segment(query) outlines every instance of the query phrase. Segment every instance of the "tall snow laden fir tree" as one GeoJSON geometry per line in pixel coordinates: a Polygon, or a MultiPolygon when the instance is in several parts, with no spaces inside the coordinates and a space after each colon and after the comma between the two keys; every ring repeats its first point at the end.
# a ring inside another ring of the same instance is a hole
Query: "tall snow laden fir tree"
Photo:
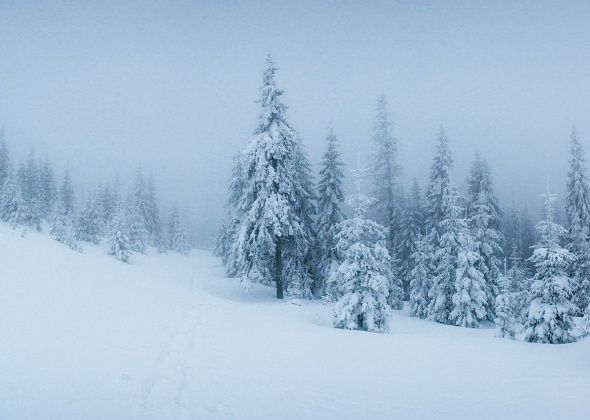
{"type": "Polygon", "coordinates": [[[432,286],[431,275],[434,271],[433,266],[432,268],[434,251],[430,243],[425,236],[419,236],[415,243],[415,250],[411,257],[411,261],[412,269],[410,275],[410,285],[409,283],[410,293],[409,297],[410,305],[410,315],[423,319],[428,317],[429,297],[429,292],[432,286]]]}
{"type": "Polygon", "coordinates": [[[468,189],[468,202],[467,206],[469,222],[480,257],[477,262],[477,269],[483,274],[485,282],[484,291],[486,298],[485,306],[487,319],[493,321],[495,317],[494,310],[496,296],[499,294],[498,280],[501,270],[502,246],[504,238],[501,229],[501,210],[492,187],[491,176],[487,161],[481,158],[477,152],[472,166],[470,176],[467,181],[468,189]]]}
{"type": "MultiPolygon", "coordinates": [[[[392,134],[392,124],[389,118],[386,97],[380,97],[377,102],[373,141],[373,150],[371,170],[373,181],[373,195],[375,201],[371,209],[371,213],[375,221],[386,227],[386,245],[391,257],[392,269],[395,274],[396,281],[400,281],[398,286],[402,287],[400,275],[400,268],[401,258],[397,254],[399,243],[401,222],[402,196],[399,180],[399,172],[397,144],[392,134]]],[[[395,309],[401,309],[401,301],[395,304],[395,309]]]]}
{"type": "Polygon", "coordinates": [[[51,228],[50,233],[53,238],[75,250],[81,251],[77,238],[76,229],[74,225],[74,193],[69,173],[67,170],[59,189],[57,203],[51,221],[51,228]]]}
{"type": "Polygon", "coordinates": [[[567,249],[576,257],[570,267],[569,274],[572,279],[573,294],[578,314],[582,313],[590,306],[590,184],[588,180],[584,149],[580,141],[575,127],[573,127],[570,139],[570,166],[568,174],[566,204],[566,213],[568,225],[567,240],[567,249]]]}
{"type": "Polygon", "coordinates": [[[317,205],[318,214],[317,219],[317,239],[319,254],[319,260],[318,267],[319,271],[318,294],[325,295],[325,282],[331,272],[338,264],[335,237],[337,225],[346,218],[342,208],[344,201],[344,195],[342,185],[343,173],[337,139],[331,129],[326,139],[327,149],[322,157],[321,166],[319,173],[317,205]]]}
{"type": "Polygon", "coordinates": [[[386,247],[386,230],[382,225],[366,218],[367,207],[374,201],[360,193],[361,174],[359,169],[356,174],[357,180],[357,192],[348,198],[348,202],[354,211],[354,217],[343,221],[337,225],[336,244],[336,251],[341,261],[337,269],[331,272],[328,282],[328,289],[337,300],[334,311],[333,325],[338,328],[364,330],[374,332],[387,331],[390,302],[401,300],[402,290],[394,285],[390,256],[386,247]],[[394,292],[398,296],[390,297],[394,292]]]}
{"type": "Polygon", "coordinates": [[[475,328],[479,327],[479,321],[486,317],[489,296],[487,295],[488,289],[484,274],[481,270],[483,257],[480,251],[482,247],[475,236],[471,232],[466,219],[459,219],[458,241],[459,245],[457,259],[457,265],[455,279],[455,292],[452,296],[453,309],[450,313],[450,319],[455,325],[464,327],[475,328]]]}
{"type": "Polygon", "coordinates": [[[453,299],[456,289],[456,283],[458,267],[458,258],[461,246],[460,236],[465,229],[465,221],[462,216],[463,210],[459,203],[460,198],[454,186],[451,183],[443,197],[442,207],[444,211],[444,218],[439,221],[435,229],[439,236],[434,249],[434,274],[432,278],[432,286],[428,294],[429,300],[428,314],[430,318],[439,323],[454,324],[456,320],[450,316],[455,306],[453,299]]]}
{"type": "Polygon", "coordinates": [[[182,221],[177,206],[174,206],[171,212],[165,232],[165,242],[166,246],[165,249],[170,251],[187,255],[190,253],[191,247],[188,238],[188,233],[186,227],[182,221]]]}
{"type": "Polygon", "coordinates": [[[445,323],[449,322],[448,317],[452,308],[451,298],[454,291],[454,272],[456,265],[457,232],[448,230],[454,225],[449,221],[459,216],[456,209],[456,192],[451,183],[450,175],[453,162],[445,130],[441,128],[437,138],[436,153],[431,169],[429,187],[426,194],[425,205],[425,226],[427,233],[426,241],[433,252],[430,256],[432,260],[425,266],[432,270],[427,276],[432,283],[428,295],[428,315],[436,321],[445,323]],[[447,236],[443,245],[442,239],[446,233],[447,236]],[[454,244],[449,243],[454,239],[454,244]]]}
{"type": "Polygon", "coordinates": [[[413,278],[412,272],[416,265],[416,262],[412,255],[417,252],[417,245],[419,238],[425,234],[423,211],[423,205],[420,188],[417,180],[414,179],[410,195],[406,201],[401,217],[401,225],[399,229],[399,236],[397,256],[400,262],[399,272],[402,279],[405,297],[408,298],[411,292],[410,284],[413,278]]]}
{"type": "Polygon", "coordinates": [[[531,261],[536,269],[531,289],[531,298],[524,329],[524,339],[529,342],[550,343],[565,343],[573,341],[575,337],[572,331],[574,325],[572,315],[577,310],[572,302],[572,281],[567,273],[569,265],[575,260],[575,256],[561,246],[560,242],[566,231],[563,227],[553,221],[553,201],[556,195],[550,193],[548,184],[545,200],[546,218],[537,224],[537,230],[540,242],[535,246],[531,261]]]}
{"type": "Polygon", "coordinates": [[[314,267],[310,255],[314,240],[311,229],[312,202],[304,202],[313,198],[312,183],[309,172],[309,165],[297,133],[287,122],[286,107],[280,99],[283,92],[276,87],[275,78],[276,68],[270,56],[266,62],[259,102],[262,108],[258,125],[253,138],[240,158],[240,172],[243,176],[236,208],[240,217],[234,238],[236,272],[246,283],[253,282],[268,284],[275,283],[277,298],[283,298],[285,290],[296,296],[311,297],[314,267]]]}
{"type": "Polygon", "coordinates": [[[117,201],[115,205],[114,212],[108,238],[109,248],[109,253],[121,261],[128,262],[133,251],[131,242],[128,233],[128,227],[126,209],[122,206],[120,201],[117,201]]]}
{"type": "Polygon", "coordinates": [[[234,163],[228,187],[229,195],[225,207],[225,219],[219,230],[216,240],[214,250],[215,254],[221,258],[225,269],[226,274],[230,277],[238,276],[240,273],[237,244],[237,235],[244,213],[241,206],[241,202],[243,195],[245,180],[241,158],[241,154],[234,156],[234,163]]]}

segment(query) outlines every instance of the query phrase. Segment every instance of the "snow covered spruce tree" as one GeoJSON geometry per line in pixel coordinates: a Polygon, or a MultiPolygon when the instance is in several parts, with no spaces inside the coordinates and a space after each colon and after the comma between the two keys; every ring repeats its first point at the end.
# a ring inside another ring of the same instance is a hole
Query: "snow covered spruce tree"
{"type": "Polygon", "coordinates": [[[39,165],[36,159],[32,150],[26,163],[21,163],[17,172],[17,176],[24,203],[23,209],[25,224],[29,226],[34,227],[39,230],[41,227],[41,218],[42,214],[41,207],[41,202],[39,188],[39,165]]]}
{"type": "Polygon", "coordinates": [[[115,206],[115,210],[113,216],[109,234],[109,253],[121,261],[128,262],[132,253],[132,245],[128,233],[128,226],[125,208],[121,204],[119,200],[115,206]]]}
{"type": "Polygon", "coordinates": [[[410,293],[409,297],[410,305],[410,315],[420,318],[428,318],[429,299],[428,295],[432,286],[431,275],[434,271],[432,265],[434,251],[429,242],[425,236],[419,236],[415,243],[415,250],[411,257],[411,261],[412,269],[410,275],[410,293]]]}
{"type": "Polygon", "coordinates": [[[75,221],[76,240],[88,242],[95,244],[99,244],[101,240],[101,221],[97,198],[93,194],[87,201],[84,206],[77,215],[75,221]]]}
{"type": "MultiPolygon", "coordinates": [[[[395,274],[396,287],[403,287],[401,282],[399,265],[401,261],[397,253],[401,224],[402,196],[398,182],[399,173],[397,144],[391,133],[392,124],[387,111],[387,102],[385,97],[379,97],[376,108],[375,133],[373,139],[373,153],[371,169],[373,180],[373,194],[375,201],[371,213],[375,221],[387,228],[386,246],[391,257],[392,269],[395,274]]],[[[404,301],[400,300],[394,303],[394,309],[401,309],[404,301]]]]}
{"type": "MultiPolygon", "coordinates": [[[[429,317],[438,323],[455,324],[455,318],[450,316],[455,306],[453,297],[457,291],[458,259],[462,246],[461,235],[465,228],[464,225],[465,221],[462,215],[464,210],[459,203],[460,198],[453,184],[449,184],[447,190],[443,196],[442,206],[444,218],[440,221],[435,229],[439,236],[436,245],[434,256],[434,275],[432,279],[432,286],[429,292],[429,317]]],[[[465,265],[470,264],[468,260],[465,265]]]]}
{"type": "Polygon", "coordinates": [[[17,180],[13,170],[9,170],[3,184],[1,189],[0,210],[0,219],[8,223],[13,227],[25,223],[25,205],[20,185],[17,180]]]}
{"type": "Polygon", "coordinates": [[[459,228],[458,241],[459,243],[455,281],[455,292],[452,296],[453,309],[450,313],[450,319],[455,325],[464,327],[475,328],[479,327],[479,321],[485,318],[487,313],[486,308],[488,304],[487,287],[486,280],[480,268],[482,266],[481,261],[484,257],[480,254],[481,246],[471,232],[466,219],[458,219],[459,228]]]}
{"type": "Polygon", "coordinates": [[[475,243],[478,247],[477,252],[482,257],[477,260],[477,269],[483,274],[485,282],[484,287],[486,298],[485,306],[487,319],[492,321],[495,317],[494,311],[495,299],[499,292],[498,279],[501,269],[501,261],[503,237],[500,228],[501,211],[491,183],[491,175],[487,161],[476,154],[471,170],[471,174],[467,181],[468,187],[468,216],[470,225],[473,232],[475,243]]]}
{"type": "Polygon", "coordinates": [[[590,303],[590,184],[586,172],[585,153],[574,125],[570,138],[570,166],[568,174],[566,205],[566,213],[568,225],[567,242],[567,249],[576,257],[571,265],[569,273],[572,279],[574,302],[578,309],[578,314],[583,313],[590,303]]]}
{"type": "Polygon", "coordinates": [[[546,219],[536,224],[540,242],[534,247],[534,252],[531,258],[536,271],[531,288],[531,300],[524,328],[524,339],[529,342],[550,343],[565,343],[573,341],[576,337],[572,334],[573,324],[572,314],[576,310],[575,306],[572,302],[572,282],[567,273],[569,264],[576,258],[559,244],[561,239],[567,231],[561,226],[553,221],[553,202],[555,195],[550,193],[548,185],[548,191],[545,197],[546,219]]]}
{"type": "Polygon", "coordinates": [[[73,206],[74,195],[70,177],[68,172],[66,171],[63,181],[59,189],[58,197],[50,223],[50,233],[53,238],[75,250],[82,251],[77,241],[74,225],[74,204],[73,206]]]}
{"type": "Polygon", "coordinates": [[[178,253],[188,255],[192,247],[188,241],[188,234],[185,226],[182,221],[177,207],[175,205],[172,210],[168,221],[167,228],[165,233],[166,249],[178,253]]]}
{"type": "Polygon", "coordinates": [[[360,172],[357,172],[357,193],[349,197],[347,201],[354,211],[354,217],[343,221],[337,225],[336,244],[336,250],[342,261],[338,267],[330,274],[328,281],[328,289],[333,291],[338,299],[334,311],[333,325],[338,328],[364,330],[374,332],[382,332],[388,328],[388,317],[390,310],[389,293],[397,293],[400,297],[402,293],[401,287],[396,289],[391,286],[393,274],[391,270],[391,262],[389,254],[386,248],[386,229],[381,225],[366,218],[366,210],[372,199],[360,193],[360,172]]]}
{"type": "Polygon", "coordinates": [[[262,110],[254,137],[242,155],[241,160],[244,182],[239,203],[240,219],[235,242],[238,271],[244,281],[268,284],[275,282],[277,298],[282,299],[286,289],[301,296],[311,296],[311,267],[307,267],[309,247],[313,246],[313,238],[309,237],[307,215],[301,214],[311,208],[309,204],[300,202],[309,192],[311,181],[307,178],[306,165],[296,161],[304,156],[297,133],[287,122],[286,107],[280,99],[283,92],[276,87],[275,78],[276,68],[270,56],[266,62],[260,101],[262,110]],[[292,279],[297,283],[295,288],[290,287],[292,279]],[[307,285],[300,282],[307,281],[307,285]]]}
{"type": "Polygon", "coordinates": [[[132,199],[143,221],[144,227],[148,235],[148,244],[153,246],[158,247],[161,236],[161,224],[159,216],[159,212],[157,195],[154,178],[151,175],[146,179],[142,169],[138,167],[136,174],[135,182],[132,193],[132,199]]]}
{"type": "Polygon", "coordinates": [[[297,297],[311,298],[314,292],[317,296],[318,286],[318,268],[317,237],[314,220],[317,211],[315,203],[316,199],[310,162],[300,137],[297,134],[294,165],[294,172],[296,177],[295,190],[296,203],[295,210],[300,222],[302,233],[300,240],[291,241],[286,250],[283,276],[287,279],[286,286],[288,295],[297,297]]]}
{"type": "Polygon", "coordinates": [[[238,258],[237,239],[238,230],[244,216],[244,212],[241,206],[245,183],[245,179],[240,153],[234,159],[234,163],[228,188],[229,192],[229,196],[225,206],[225,219],[219,230],[216,240],[215,249],[215,254],[221,258],[225,269],[226,274],[230,277],[234,277],[240,274],[240,270],[238,258]]]}
{"type": "Polygon", "coordinates": [[[456,191],[451,182],[450,175],[453,162],[451,156],[448,140],[445,130],[441,127],[437,139],[436,154],[430,171],[430,182],[425,201],[425,223],[429,248],[435,252],[429,256],[432,260],[430,264],[424,265],[432,270],[427,276],[433,283],[428,295],[429,317],[444,323],[449,322],[448,317],[452,308],[452,303],[451,299],[454,292],[454,283],[457,241],[456,232],[448,232],[449,228],[453,227],[452,223],[444,221],[456,219],[458,216],[456,191]],[[444,246],[441,242],[442,236],[449,233],[444,246]],[[454,236],[454,250],[451,244],[452,234],[454,236]]]}
{"type": "Polygon", "coordinates": [[[344,196],[342,187],[343,171],[338,148],[337,139],[331,129],[327,137],[327,149],[322,158],[318,188],[318,202],[317,233],[319,253],[319,275],[318,294],[325,295],[325,282],[331,272],[338,263],[335,240],[336,226],[346,218],[343,211],[344,196]]]}
{"type": "Polygon", "coordinates": [[[133,195],[129,197],[125,211],[125,220],[127,224],[126,231],[129,241],[131,251],[144,253],[150,243],[150,235],[146,228],[145,220],[142,213],[141,208],[136,196],[133,195]]]}
{"type": "Polygon", "coordinates": [[[420,188],[417,180],[414,179],[410,196],[402,212],[399,242],[397,256],[400,262],[400,275],[402,279],[405,297],[409,298],[410,292],[410,283],[413,278],[412,272],[416,262],[412,256],[417,250],[417,246],[418,238],[424,234],[423,206],[420,188]]]}
{"type": "Polygon", "coordinates": [[[510,257],[510,268],[505,270],[499,279],[500,294],[496,297],[495,304],[495,311],[496,317],[494,321],[496,326],[495,333],[496,337],[513,338],[521,331],[526,318],[529,304],[529,283],[526,278],[526,272],[522,267],[522,263],[518,246],[514,244],[512,253],[510,257]]]}

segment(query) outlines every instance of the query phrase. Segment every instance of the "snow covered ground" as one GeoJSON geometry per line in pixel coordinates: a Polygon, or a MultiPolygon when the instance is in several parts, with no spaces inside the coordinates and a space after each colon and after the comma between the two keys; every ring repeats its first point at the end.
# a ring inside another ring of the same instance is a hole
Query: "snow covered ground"
{"type": "Polygon", "coordinates": [[[392,315],[390,334],[377,334],[331,329],[331,307],[318,302],[304,302],[300,305],[274,300],[272,288],[256,287],[246,295],[235,280],[224,278],[219,262],[206,251],[194,251],[190,257],[152,254],[134,257],[129,265],[117,261],[99,247],[86,246],[85,254],[78,254],[34,231],[21,238],[21,232],[0,224],[0,419],[110,419],[301,418],[490,419],[590,419],[590,339],[568,345],[538,345],[494,338],[492,329],[469,330],[413,319],[401,310],[392,315]]]}

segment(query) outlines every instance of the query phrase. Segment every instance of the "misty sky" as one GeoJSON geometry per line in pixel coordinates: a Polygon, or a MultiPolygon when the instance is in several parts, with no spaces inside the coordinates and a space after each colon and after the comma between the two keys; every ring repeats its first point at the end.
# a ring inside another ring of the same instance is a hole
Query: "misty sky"
{"type": "Polygon", "coordinates": [[[290,122],[302,135],[314,163],[318,162],[329,125],[341,139],[346,160],[353,163],[359,150],[366,156],[371,134],[376,98],[383,93],[388,98],[405,178],[425,181],[433,154],[434,139],[440,125],[446,126],[455,159],[454,179],[461,185],[476,148],[489,160],[504,205],[514,190],[521,203],[539,207],[547,173],[562,194],[567,166],[568,135],[575,120],[584,145],[590,147],[590,1],[552,2],[448,1],[444,2],[312,1],[283,2],[183,1],[0,1],[0,125],[4,125],[13,156],[20,159],[34,146],[39,157],[48,155],[60,172],[67,165],[77,181],[91,186],[118,173],[124,178],[131,176],[138,164],[157,175],[164,202],[179,197],[193,208],[196,221],[210,227],[220,219],[232,156],[248,142],[257,123],[257,98],[266,54],[271,53],[279,66],[278,85],[284,89],[290,122]]]}

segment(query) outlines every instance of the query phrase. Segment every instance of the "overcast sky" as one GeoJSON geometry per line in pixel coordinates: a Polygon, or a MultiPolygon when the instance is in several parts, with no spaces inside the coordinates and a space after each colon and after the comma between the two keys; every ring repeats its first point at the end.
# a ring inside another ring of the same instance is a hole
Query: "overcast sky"
{"type": "Polygon", "coordinates": [[[52,1],[0,0],[0,119],[14,155],[20,159],[34,146],[39,156],[49,155],[59,170],[68,166],[78,182],[91,185],[116,173],[127,178],[139,164],[157,176],[165,202],[181,195],[199,221],[219,221],[232,156],[248,142],[257,123],[257,100],[265,56],[270,52],[279,66],[278,85],[284,89],[290,122],[301,134],[315,164],[319,159],[329,125],[341,139],[346,160],[354,163],[357,151],[367,154],[377,96],[385,94],[389,102],[405,178],[426,180],[438,126],[446,126],[455,158],[455,180],[461,184],[476,148],[489,160],[504,204],[514,190],[522,203],[541,206],[538,196],[544,188],[546,175],[550,175],[558,192],[563,193],[567,163],[568,135],[575,120],[585,146],[590,147],[590,2],[586,1],[480,1],[299,1],[294,2],[204,1],[52,1]]]}

